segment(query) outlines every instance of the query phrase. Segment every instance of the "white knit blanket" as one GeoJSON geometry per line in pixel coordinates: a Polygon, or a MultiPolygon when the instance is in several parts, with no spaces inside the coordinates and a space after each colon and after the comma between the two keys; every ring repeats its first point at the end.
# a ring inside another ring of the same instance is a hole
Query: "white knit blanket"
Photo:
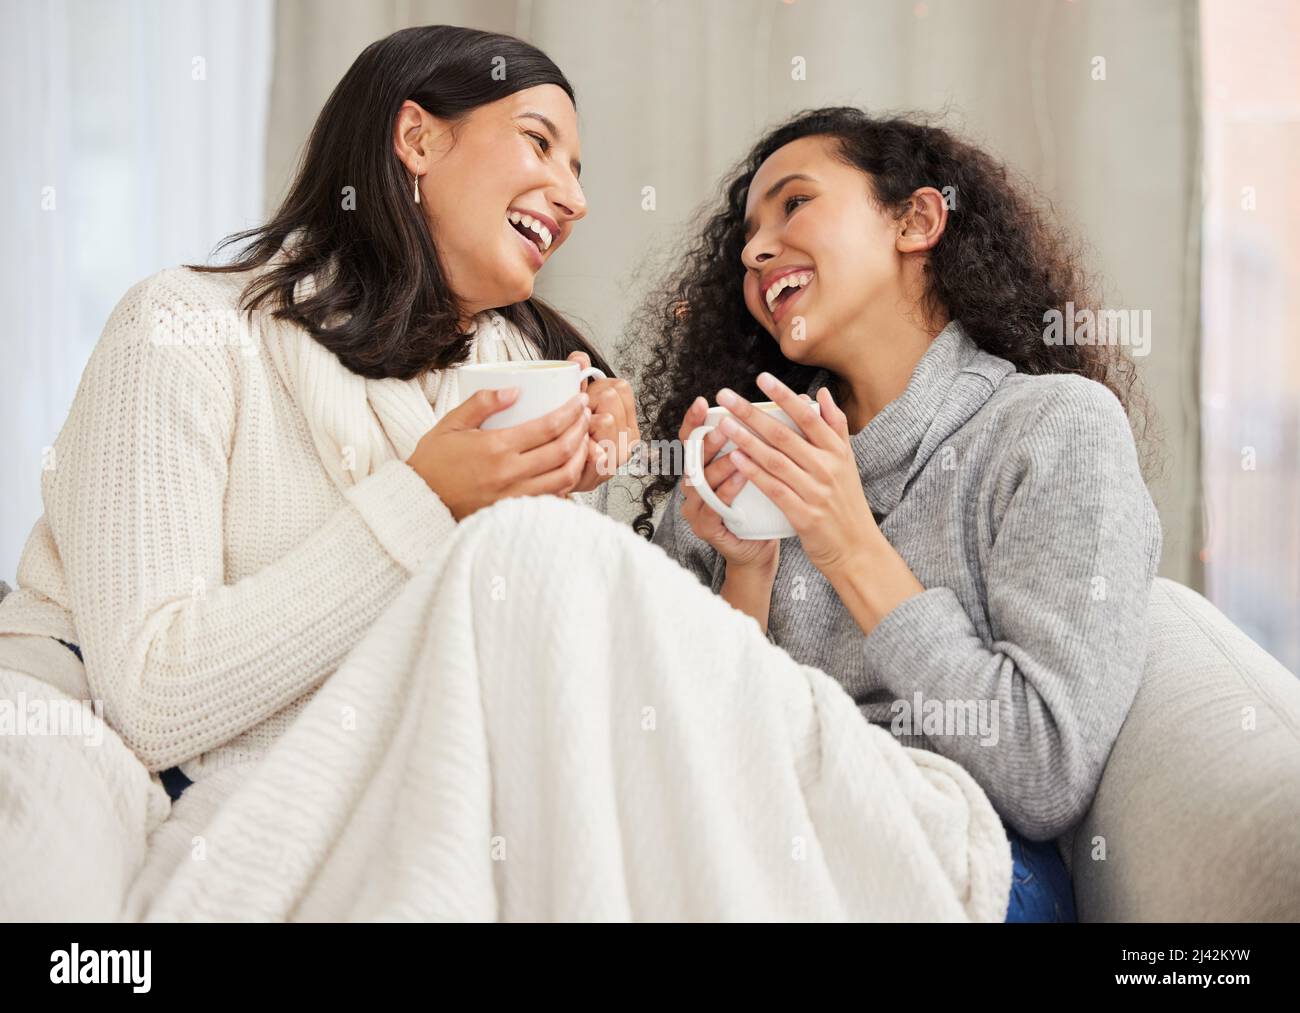
{"type": "Polygon", "coordinates": [[[84,699],[89,690],[65,682],[67,693],[47,678],[48,671],[60,665],[59,651],[75,662],[73,655],[50,637],[4,637],[0,647],[0,773],[0,921],[112,921],[122,917],[123,900],[141,868],[150,836],[167,819],[170,803],[164,789],[151,780],[144,766],[84,699]]]}
{"type": "MultiPolygon", "coordinates": [[[[158,920],[279,919],[810,919],[1003,920],[1009,892],[1010,853],[1000,822],[983,793],[960,767],[936,754],[903,748],[885,731],[868,724],[830,676],[798,664],[658,549],[611,520],[573,503],[548,498],[508,501],[469,518],[413,579],[261,763],[192,786],[153,835],[119,917],[158,920]]],[[[0,911],[16,897],[35,906],[50,882],[94,879],[138,844],[156,789],[122,749],[101,750],[98,773],[87,774],[84,743],[65,738],[47,745],[40,768],[16,769],[8,746],[0,747],[0,778],[27,795],[8,804],[2,833],[21,839],[30,828],[96,844],[42,863],[34,840],[0,879],[0,911]],[[91,776],[113,804],[84,805],[91,776]],[[70,794],[51,790],[74,776],[82,785],[70,794]],[[51,816],[60,798],[80,808],[51,816]]]]}

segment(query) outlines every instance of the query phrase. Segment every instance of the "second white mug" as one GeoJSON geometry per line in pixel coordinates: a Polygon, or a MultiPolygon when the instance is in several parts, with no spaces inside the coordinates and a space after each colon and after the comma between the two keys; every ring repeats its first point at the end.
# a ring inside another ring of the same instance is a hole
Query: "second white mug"
{"type": "MultiPolygon", "coordinates": [[[[687,481],[694,487],[706,504],[721,516],[727,528],[741,540],[759,540],[782,539],[794,536],[796,532],[780,509],[751,481],[746,483],[730,506],[724,504],[704,478],[701,445],[705,436],[719,425],[723,418],[732,414],[725,408],[716,406],[709,409],[704,423],[689,433],[684,449],[684,468],[687,481]]],[[[798,427],[783,410],[773,402],[757,402],[754,407],[768,414],[803,438],[798,427]]],[[[718,453],[719,458],[736,449],[735,443],[729,440],[718,453]]],[[[812,400],[811,407],[819,413],[820,405],[812,400]]]]}

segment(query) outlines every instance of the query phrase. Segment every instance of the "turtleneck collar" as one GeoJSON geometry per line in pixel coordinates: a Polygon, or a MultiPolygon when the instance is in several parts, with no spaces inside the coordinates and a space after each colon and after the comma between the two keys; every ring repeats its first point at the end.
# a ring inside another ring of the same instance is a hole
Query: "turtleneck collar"
{"type": "MultiPolygon", "coordinates": [[[[915,368],[904,392],[880,411],[850,442],[871,510],[879,519],[889,514],[899,503],[911,479],[920,471],[937,448],[983,406],[1004,377],[1015,370],[1010,362],[980,350],[957,320],[952,321],[935,337],[915,368]]],[[[824,369],[815,376],[807,392],[813,395],[830,380],[830,374],[824,369]]]]}

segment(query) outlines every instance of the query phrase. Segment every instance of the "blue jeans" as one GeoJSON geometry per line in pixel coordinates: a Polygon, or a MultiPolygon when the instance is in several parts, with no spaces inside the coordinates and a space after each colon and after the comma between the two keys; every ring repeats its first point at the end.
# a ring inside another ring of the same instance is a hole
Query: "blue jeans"
{"type": "Polygon", "coordinates": [[[1004,824],[1010,842],[1013,864],[1010,900],[1006,922],[1077,922],[1070,875],[1053,841],[1037,842],[1025,839],[1004,824]]]}
{"type": "MultiPolygon", "coordinates": [[[[159,773],[160,778],[165,789],[173,802],[179,799],[186,788],[193,783],[177,766],[159,773]]],[[[71,650],[84,663],[79,645],[73,644],[56,637],[55,639],[71,650]]]]}

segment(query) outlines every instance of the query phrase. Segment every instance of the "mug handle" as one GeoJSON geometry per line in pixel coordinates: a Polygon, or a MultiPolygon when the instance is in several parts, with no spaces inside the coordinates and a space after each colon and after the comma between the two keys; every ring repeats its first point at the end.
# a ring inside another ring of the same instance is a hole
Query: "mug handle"
{"type": "Polygon", "coordinates": [[[688,436],[684,450],[684,469],[687,482],[694,487],[705,503],[722,517],[732,529],[743,526],[744,520],[743,514],[722,502],[708,483],[703,474],[701,443],[704,437],[717,427],[713,424],[706,423],[694,429],[688,436]]]}
{"type": "Polygon", "coordinates": [[[587,367],[580,372],[579,379],[580,383],[586,380],[593,379],[605,380],[608,379],[605,373],[597,367],[587,367]]]}

